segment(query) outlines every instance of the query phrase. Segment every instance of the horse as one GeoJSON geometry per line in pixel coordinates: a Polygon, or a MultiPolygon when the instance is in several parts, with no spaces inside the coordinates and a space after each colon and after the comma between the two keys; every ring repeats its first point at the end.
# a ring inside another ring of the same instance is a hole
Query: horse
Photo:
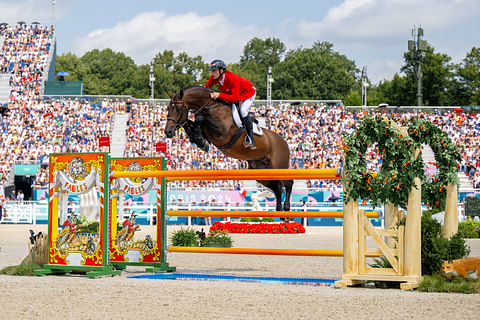
{"type": "MultiPolygon", "coordinates": [[[[177,94],[168,93],[171,99],[168,105],[168,112],[164,132],[168,138],[173,138],[177,129],[187,125],[189,112],[194,112],[196,120],[200,121],[203,133],[209,141],[219,149],[226,156],[246,161],[249,169],[288,169],[290,162],[290,153],[287,142],[280,135],[262,127],[263,135],[255,135],[256,149],[252,150],[244,147],[243,142],[245,135],[244,129],[237,126],[233,120],[232,105],[221,100],[212,100],[210,94],[213,90],[200,86],[191,86],[182,90],[177,94]]],[[[290,211],[290,198],[294,180],[259,180],[258,182],[272,191],[276,197],[276,211],[290,211]],[[283,187],[285,187],[285,200],[282,206],[283,187]]]]}

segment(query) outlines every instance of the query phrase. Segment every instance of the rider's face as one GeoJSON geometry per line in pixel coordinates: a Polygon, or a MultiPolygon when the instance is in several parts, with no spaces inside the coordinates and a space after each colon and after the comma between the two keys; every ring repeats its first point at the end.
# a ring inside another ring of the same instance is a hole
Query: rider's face
{"type": "Polygon", "coordinates": [[[217,70],[212,70],[212,73],[211,73],[214,79],[217,80],[219,79],[220,75],[219,69],[215,69],[217,70]]]}

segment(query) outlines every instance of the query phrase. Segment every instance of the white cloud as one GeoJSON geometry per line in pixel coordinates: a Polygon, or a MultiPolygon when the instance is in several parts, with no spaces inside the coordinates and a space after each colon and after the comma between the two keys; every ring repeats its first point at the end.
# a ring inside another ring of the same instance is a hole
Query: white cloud
{"type": "Polygon", "coordinates": [[[41,1],[37,0],[27,0],[23,1],[13,0],[2,0],[0,3],[0,10],[1,14],[0,18],[1,22],[6,22],[14,26],[17,22],[22,21],[26,22],[28,24],[32,22],[37,21],[44,25],[48,25],[52,23],[52,10],[50,6],[50,2],[41,1]]]}
{"type": "MultiPolygon", "coordinates": [[[[403,54],[407,46],[407,40],[412,39],[411,30],[414,26],[422,25],[425,30],[425,39],[436,48],[448,49],[445,53],[455,57],[465,56],[466,51],[470,49],[475,41],[459,43],[458,39],[443,39],[443,34],[454,28],[459,24],[469,20],[476,24],[464,33],[470,32],[472,38],[479,38],[475,35],[478,25],[478,15],[480,8],[479,0],[346,0],[339,5],[330,9],[320,21],[300,21],[289,36],[290,40],[296,39],[306,46],[315,41],[329,41],[334,44],[334,48],[356,62],[357,66],[368,65],[369,69],[369,78],[375,83],[385,78],[390,79],[395,72],[399,72],[400,67],[403,62],[403,54]],[[386,69],[394,68],[389,73],[386,69]]],[[[466,33],[460,37],[469,37],[466,33]]]]}
{"type": "Polygon", "coordinates": [[[248,41],[259,33],[254,27],[250,26],[239,27],[235,26],[221,13],[211,15],[201,16],[196,13],[191,12],[179,15],[169,16],[163,11],[140,13],[130,20],[119,23],[108,29],[98,29],[91,32],[86,36],[74,41],[74,52],[82,56],[85,52],[95,49],[111,48],[112,50],[122,52],[131,57],[139,64],[148,63],[156,54],[165,50],[172,50],[176,53],[185,52],[191,56],[201,55],[205,61],[215,58],[221,58],[228,62],[236,62],[241,54],[244,46],[248,41]]]}

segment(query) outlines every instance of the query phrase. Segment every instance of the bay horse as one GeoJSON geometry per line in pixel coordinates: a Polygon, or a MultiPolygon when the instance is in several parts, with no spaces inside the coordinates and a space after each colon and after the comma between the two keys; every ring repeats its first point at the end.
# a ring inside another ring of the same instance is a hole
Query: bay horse
{"type": "MultiPolygon", "coordinates": [[[[168,105],[167,119],[164,131],[168,138],[173,138],[177,129],[187,124],[189,112],[194,112],[196,119],[201,119],[201,125],[204,136],[224,154],[229,157],[247,161],[249,169],[288,169],[290,162],[290,153],[287,142],[280,135],[262,127],[263,135],[255,135],[254,137],[257,148],[253,151],[242,146],[245,135],[244,129],[237,126],[233,119],[231,104],[220,100],[212,100],[210,94],[213,90],[200,86],[191,86],[182,90],[177,94],[168,93],[171,99],[168,105]]],[[[261,180],[257,181],[274,192],[276,199],[276,211],[290,211],[290,198],[294,180],[261,180]],[[283,187],[285,187],[285,200],[282,206],[283,187]]]]}

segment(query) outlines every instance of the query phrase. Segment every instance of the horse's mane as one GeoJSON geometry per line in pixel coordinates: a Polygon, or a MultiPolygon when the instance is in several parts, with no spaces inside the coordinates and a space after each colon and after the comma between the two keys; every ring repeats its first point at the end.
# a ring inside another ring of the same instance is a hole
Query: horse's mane
{"type": "Polygon", "coordinates": [[[180,95],[183,99],[184,93],[187,90],[199,90],[209,92],[213,92],[213,90],[209,88],[207,88],[201,85],[190,85],[180,91],[180,95]]]}

